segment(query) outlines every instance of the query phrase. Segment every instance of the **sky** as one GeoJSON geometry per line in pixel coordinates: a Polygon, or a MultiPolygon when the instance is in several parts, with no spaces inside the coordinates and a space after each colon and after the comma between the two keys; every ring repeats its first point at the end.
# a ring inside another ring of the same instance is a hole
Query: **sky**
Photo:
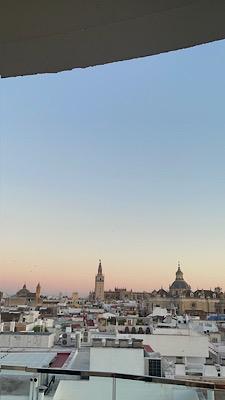
{"type": "Polygon", "coordinates": [[[70,293],[77,290],[82,296],[94,289],[94,278],[101,258],[105,277],[105,288],[124,287],[135,290],[151,290],[162,287],[167,288],[173,281],[179,260],[186,280],[194,288],[213,288],[218,285],[225,289],[225,78],[225,40],[189,49],[138,59],[61,73],[2,79],[0,85],[0,248],[1,291],[14,294],[25,282],[31,291],[40,280],[43,293],[70,293]]]}

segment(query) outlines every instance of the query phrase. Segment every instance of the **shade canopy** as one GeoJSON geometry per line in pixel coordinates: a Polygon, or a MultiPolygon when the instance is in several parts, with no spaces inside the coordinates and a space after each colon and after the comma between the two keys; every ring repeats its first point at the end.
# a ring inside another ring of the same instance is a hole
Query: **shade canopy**
{"type": "Polygon", "coordinates": [[[173,50],[189,47],[208,42],[225,38],[225,0],[47,0],[40,0],[36,1],[20,0],[0,1],[1,8],[0,25],[0,76],[5,77],[69,70],[75,68],[81,68],[123,60],[152,55],[173,50]]]}

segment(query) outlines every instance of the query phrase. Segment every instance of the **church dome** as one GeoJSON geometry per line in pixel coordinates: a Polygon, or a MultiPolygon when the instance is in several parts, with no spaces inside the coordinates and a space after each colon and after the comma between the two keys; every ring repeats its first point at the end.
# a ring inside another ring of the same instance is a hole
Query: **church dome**
{"type": "Polygon", "coordinates": [[[189,290],[190,288],[190,287],[186,281],[185,281],[183,277],[183,273],[180,268],[180,264],[178,264],[178,268],[176,273],[176,277],[175,281],[171,284],[170,289],[171,290],[173,291],[178,290],[189,290]]]}
{"type": "Polygon", "coordinates": [[[16,294],[18,297],[27,297],[31,294],[29,290],[26,288],[26,284],[24,284],[23,288],[19,290],[16,294]]]}
{"type": "Polygon", "coordinates": [[[170,287],[170,289],[187,289],[188,291],[189,287],[189,286],[185,280],[175,280],[170,287]]]}

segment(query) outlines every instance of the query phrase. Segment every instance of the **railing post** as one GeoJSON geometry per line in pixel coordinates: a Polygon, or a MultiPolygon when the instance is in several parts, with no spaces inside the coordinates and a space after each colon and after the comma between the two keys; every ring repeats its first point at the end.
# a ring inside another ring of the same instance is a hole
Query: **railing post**
{"type": "Polygon", "coordinates": [[[33,387],[34,385],[33,378],[31,378],[30,381],[29,396],[29,400],[33,400],[33,387]]]}
{"type": "Polygon", "coordinates": [[[37,376],[32,380],[34,381],[33,392],[33,400],[37,400],[38,398],[38,385],[39,385],[38,381],[38,377],[37,376]]]}
{"type": "Polygon", "coordinates": [[[214,392],[215,394],[214,390],[209,390],[211,389],[207,390],[207,400],[215,400],[215,395],[214,392]]]}
{"type": "Polygon", "coordinates": [[[114,376],[112,379],[112,400],[116,400],[116,379],[114,376]]]}

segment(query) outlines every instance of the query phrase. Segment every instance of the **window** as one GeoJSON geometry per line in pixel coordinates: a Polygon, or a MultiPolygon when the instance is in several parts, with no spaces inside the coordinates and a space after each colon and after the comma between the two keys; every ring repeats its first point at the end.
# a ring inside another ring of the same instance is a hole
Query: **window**
{"type": "Polygon", "coordinates": [[[159,359],[149,359],[149,375],[152,376],[156,376],[161,377],[161,360],[159,359]]]}

